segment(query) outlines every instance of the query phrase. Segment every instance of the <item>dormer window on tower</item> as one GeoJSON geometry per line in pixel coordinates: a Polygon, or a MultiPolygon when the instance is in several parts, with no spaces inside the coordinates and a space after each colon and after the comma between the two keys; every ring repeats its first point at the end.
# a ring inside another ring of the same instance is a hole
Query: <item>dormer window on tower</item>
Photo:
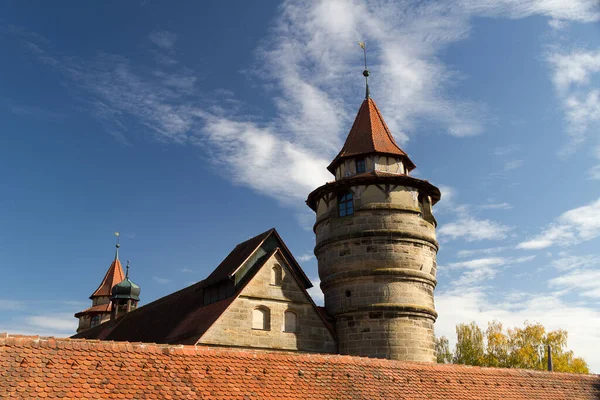
{"type": "Polygon", "coordinates": [[[338,216],[342,217],[352,215],[354,214],[353,196],[351,192],[346,192],[338,195],[338,216]]]}
{"type": "Polygon", "coordinates": [[[365,159],[363,158],[356,160],[356,173],[362,173],[366,171],[365,159]]]}

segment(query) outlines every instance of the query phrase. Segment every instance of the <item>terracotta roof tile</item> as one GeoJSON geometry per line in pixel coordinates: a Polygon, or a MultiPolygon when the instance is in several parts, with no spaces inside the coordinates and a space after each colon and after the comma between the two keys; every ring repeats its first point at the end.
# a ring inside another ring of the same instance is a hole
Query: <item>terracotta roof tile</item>
{"type": "Polygon", "coordinates": [[[118,257],[115,257],[115,260],[111,264],[102,282],[98,288],[90,297],[91,300],[95,297],[110,296],[112,287],[125,279],[125,275],[118,257]]]}
{"type": "Polygon", "coordinates": [[[77,318],[81,315],[85,314],[100,313],[110,313],[112,309],[112,304],[110,303],[106,303],[108,304],[102,304],[93,306],[87,309],[77,313],[75,316],[77,318]]]}
{"type": "Polygon", "coordinates": [[[363,102],[358,112],[344,145],[339,153],[327,168],[330,172],[335,173],[335,169],[338,163],[345,158],[378,153],[394,155],[401,157],[409,171],[415,168],[414,164],[403,150],[396,143],[375,102],[371,98],[367,98],[363,102]]]}
{"type": "Polygon", "coordinates": [[[512,369],[502,369],[404,362],[346,356],[191,346],[160,345],[144,343],[121,343],[36,337],[9,336],[0,334],[0,398],[21,398],[108,399],[117,398],[190,399],[205,398],[226,399],[271,398],[308,399],[460,399],[521,400],[600,399],[600,377],[596,375],[581,375],[512,369]]]}

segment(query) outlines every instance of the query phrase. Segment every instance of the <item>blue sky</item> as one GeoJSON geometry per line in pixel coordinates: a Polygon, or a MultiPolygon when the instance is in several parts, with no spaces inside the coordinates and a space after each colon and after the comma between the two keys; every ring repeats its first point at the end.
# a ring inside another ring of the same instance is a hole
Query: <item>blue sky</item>
{"type": "Polygon", "coordinates": [[[495,318],[512,327],[529,320],[570,331],[569,346],[600,371],[600,249],[600,8],[595,1],[498,0],[453,0],[441,2],[330,1],[182,3],[175,7],[166,2],[106,2],[99,4],[0,1],[0,264],[5,276],[0,282],[0,331],[62,335],[72,334],[77,326],[72,314],[90,305],[87,299],[100,282],[114,255],[114,231],[121,231],[121,260],[131,260],[131,278],[141,286],[145,303],[204,278],[237,243],[274,226],[318,287],[312,224],[314,216],[303,202],[310,191],[333,177],[324,169],[341,147],[364,95],[360,39],[368,44],[371,92],[396,138],[418,166],[415,175],[441,187],[443,199],[435,208],[439,237],[436,333],[452,337],[455,323],[477,321],[482,327],[495,318]]]}

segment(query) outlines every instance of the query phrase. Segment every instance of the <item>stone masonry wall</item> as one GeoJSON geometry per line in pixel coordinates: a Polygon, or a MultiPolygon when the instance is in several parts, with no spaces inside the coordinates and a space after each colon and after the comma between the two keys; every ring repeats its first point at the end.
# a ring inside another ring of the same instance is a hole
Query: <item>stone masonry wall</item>
{"type": "Polygon", "coordinates": [[[435,310],[433,293],[436,283],[437,266],[435,260],[438,247],[434,224],[424,219],[417,198],[418,194],[413,187],[398,187],[395,192],[386,194],[374,185],[369,187],[352,189],[354,193],[361,194],[354,202],[354,216],[338,217],[335,202],[327,213],[318,218],[315,228],[317,240],[315,251],[318,259],[321,287],[325,295],[325,305],[328,313],[335,317],[340,353],[364,356],[416,361],[435,362],[435,347],[433,327],[437,314],[435,310]],[[374,193],[375,188],[380,194],[374,193]]]}
{"type": "Polygon", "coordinates": [[[334,338],[301,288],[293,277],[279,254],[274,254],[261,268],[246,286],[239,296],[199,340],[200,344],[209,344],[302,351],[324,353],[337,353],[337,344],[334,338]],[[252,311],[258,307],[265,307],[269,309],[270,317],[270,329],[266,330],[252,329],[252,311]],[[285,310],[296,312],[299,332],[283,332],[285,310]],[[271,285],[271,274],[272,268],[276,263],[283,268],[283,277],[281,286],[271,285]]]}

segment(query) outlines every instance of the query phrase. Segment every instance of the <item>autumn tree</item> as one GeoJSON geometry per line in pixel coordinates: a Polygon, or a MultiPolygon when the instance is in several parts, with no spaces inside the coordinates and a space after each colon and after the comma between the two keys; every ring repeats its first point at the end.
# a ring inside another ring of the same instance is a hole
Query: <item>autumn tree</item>
{"type": "Polygon", "coordinates": [[[554,371],[560,372],[583,373],[590,373],[587,363],[581,358],[574,356],[573,352],[566,349],[568,333],[564,330],[547,331],[541,324],[526,322],[523,328],[516,327],[505,331],[501,323],[497,321],[489,322],[485,332],[474,322],[467,324],[460,324],[456,326],[457,340],[455,349],[453,353],[449,350],[449,343],[447,338],[443,337],[436,339],[436,349],[438,353],[438,362],[446,363],[451,359],[453,363],[492,367],[522,368],[527,369],[545,370],[547,366],[547,346],[551,345],[554,371]]]}
{"type": "Polygon", "coordinates": [[[484,336],[482,331],[474,321],[470,324],[458,324],[456,327],[457,341],[453,360],[455,364],[484,365],[484,336]]]}

